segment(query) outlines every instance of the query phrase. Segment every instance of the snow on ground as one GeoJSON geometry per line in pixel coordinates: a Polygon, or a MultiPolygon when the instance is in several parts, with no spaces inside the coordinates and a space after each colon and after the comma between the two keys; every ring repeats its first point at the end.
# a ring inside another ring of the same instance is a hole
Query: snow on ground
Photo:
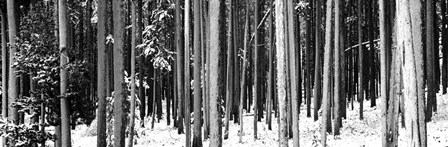
{"type": "MultiPolygon", "coordinates": [[[[354,104],[355,106],[354,110],[348,109],[347,114],[347,119],[343,121],[343,128],[341,128],[341,135],[337,136],[331,135],[327,136],[329,146],[351,146],[355,147],[364,146],[370,147],[381,146],[380,133],[380,116],[381,110],[377,107],[370,108],[370,101],[365,101],[364,120],[359,120],[357,103],[354,104]]],[[[240,147],[249,147],[247,146],[261,147],[265,146],[267,147],[278,146],[278,132],[277,119],[273,117],[272,130],[268,130],[265,119],[258,123],[258,139],[253,140],[253,115],[245,114],[244,121],[244,132],[243,143],[238,143],[239,139],[238,133],[239,129],[239,125],[230,122],[230,130],[229,139],[223,141],[223,146],[240,147]]],[[[160,123],[156,123],[154,129],[150,129],[150,121],[147,119],[145,123],[146,128],[140,128],[138,132],[139,137],[136,140],[136,147],[178,147],[185,146],[185,134],[177,134],[177,129],[173,128],[172,123],[168,127],[165,119],[160,121],[160,123]]],[[[433,147],[443,147],[448,146],[448,95],[438,95],[438,113],[433,116],[433,120],[427,124],[428,140],[428,146],[433,147]]],[[[300,117],[300,145],[307,147],[320,146],[320,124],[321,120],[315,121],[311,118],[306,118],[306,107],[302,105],[300,117]]],[[[75,147],[83,147],[96,146],[96,137],[89,133],[90,128],[82,125],[72,132],[72,140],[75,147]]],[[[405,146],[407,142],[404,138],[404,128],[399,128],[399,146],[405,146]]],[[[205,147],[209,147],[209,140],[203,142],[205,147]]],[[[292,146],[292,139],[288,142],[292,146]]]]}

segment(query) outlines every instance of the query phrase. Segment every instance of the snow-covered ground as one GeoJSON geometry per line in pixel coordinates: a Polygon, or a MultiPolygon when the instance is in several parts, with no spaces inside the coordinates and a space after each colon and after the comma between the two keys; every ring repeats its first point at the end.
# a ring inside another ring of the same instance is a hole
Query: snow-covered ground
{"type": "MultiPolygon", "coordinates": [[[[327,142],[329,146],[381,146],[380,133],[380,114],[381,110],[377,107],[370,108],[370,101],[365,101],[364,119],[359,121],[357,102],[353,111],[350,108],[347,112],[348,119],[343,120],[343,127],[339,136],[329,135],[327,142]]],[[[238,143],[239,139],[238,135],[239,125],[230,122],[230,130],[229,139],[223,141],[223,146],[239,147],[256,146],[254,147],[267,146],[278,146],[278,133],[277,120],[273,117],[272,130],[268,130],[265,119],[258,123],[258,139],[254,140],[253,135],[253,116],[245,114],[244,121],[244,132],[243,143],[238,143]]],[[[167,126],[166,120],[161,120],[161,123],[156,123],[154,129],[140,127],[136,146],[141,147],[148,147],[171,146],[176,147],[185,146],[185,134],[177,134],[177,130],[171,126],[167,126]]],[[[433,116],[433,120],[427,124],[428,136],[428,146],[433,147],[441,147],[448,146],[448,95],[438,95],[438,113],[433,116]]],[[[320,124],[321,120],[315,121],[311,118],[306,118],[306,107],[302,105],[300,117],[300,142],[301,146],[320,146],[320,124]]],[[[90,130],[85,126],[80,126],[72,133],[74,147],[81,147],[94,146],[96,143],[96,136],[86,135],[86,130],[90,130]]],[[[402,146],[408,142],[404,139],[404,135],[399,135],[399,145],[402,146]]],[[[209,140],[203,142],[205,147],[209,146],[209,140]]],[[[404,134],[404,129],[400,127],[399,134],[404,134]]],[[[146,121],[146,126],[150,126],[150,121],[146,121]]],[[[292,145],[292,140],[289,141],[290,145],[292,145]]]]}
{"type": "MultiPolygon", "coordinates": [[[[370,101],[365,101],[364,120],[359,120],[358,112],[359,110],[356,102],[354,110],[348,109],[347,114],[347,119],[343,120],[343,128],[341,128],[341,135],[337,136],[331,135],[327,136],[329,146],[351,146],[355,147],[366,146],[381,146],[380,133],[380,114],[381,110],[377,107],[370,108],[370,101]]],[[[258,139],[253,139],[253,115],[245,114],[244,119],[244,132],[243,143],[239,143],[239,125],[235,124],[231,121],[230,126],[229,138],[223,141],[223,147],[245,147],[252,146],[257,147],[268,146],[266,147],[278,146],[278,132],[277,119],[273,117],[272,130],[268,130],[265,119],[258,123],[258,139]]],[[[156,122],[154,130],[149,127],[143,128],[138,128],[138,136],[136,140],[136,147],[157,147],[168,146],[178,147],[185,146],[185,134],[177,134],[177,129],[173,128],[172,124],[168,127],[165,119],[158,123],[156,122]]],[[[448,95],[439,95],[437,99],[438,101],[438,113],[434,115],[432,121],[427,123],[428,143],[428,147],[444,147],[448,146],[448,95]]],[[[306,118],[306,107],[302,104],[300,118],[300,145],[307,147],[320,146],[320,124],[321,120],[315,121],[311,118],[306,118]]],[[[79,125],[76,129],[72,131],[72,142],[74,147],[85,147],[96,146],[95,126],[88,127],[84,125],[79,125]]],[[[402,146],[408,143],[404,139],[404,135],[399,135],[399,145],[402,146]]],[[[204,146],[209,147],[209,140],[204,140],[204,146]]],[[[145,122],[146,126],[150,126],[150,117],[145,122]]],[[[399,134],[404,134],[404,128],[399,128],[399,134]]],[[[52,146],[52,142],[48,141],[46,146],[52,146]]],[[[290,145],[292,145],[292,140],[289,141],[290,145]]]]}

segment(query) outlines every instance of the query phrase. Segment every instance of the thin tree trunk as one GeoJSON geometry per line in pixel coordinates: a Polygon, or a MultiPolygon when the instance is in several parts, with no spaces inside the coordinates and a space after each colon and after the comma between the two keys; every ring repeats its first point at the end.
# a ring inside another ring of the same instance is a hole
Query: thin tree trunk
{"type": "Polygon", "coordinates": [[[425,94],[423,78],[423,58],[422,33],[421,31],[422,27],[421,12],[422,10],[421,1],[417,0],[399,0],[397,4],[397,23],[398,21],[397,28],[397,41],[398,49],[403,51],[404,55],[403,77],[404,87],[405,104],[404,111],[407,115],[405,119],[406,126],[405,137],[408,141],[408,146],[416,146],[427,147],[427,138],[425,116],[425,94]]]}
{"type": "Polygon", "coordinates": [[[293,7],[293,3],[291,0],[286,2],[287,27],[288,41],[289,56],[290,68],[290,79],[291,83],[290,85],[291,93],[290,100],[292,108],[291,112],[292,114],[292,126],[289,126],[292,128],[293,138],[293,146],[295,147],[299,147],[299,114],[298,115],[299,111],[300,108],[298,100],[298,99],[302,98],[300,94],[299,96],[297,90],[301,90],[302,89],[298,89],[298,83],[297,78],[301,78],[296,76],[297,74],[296,75],[297,70],[296,69],[298,65],[296,61],[296,47],[295,43],[296,43],[294,22],[294,13],[295,9],[293,7]]]}
{"type": "Polygon", "coordinates": [[[243,126],[244,122],[243,118],[244,96],[246,89],[245,91],[246,74],[249,60],[248,59],[248,51],[249,27],[249,0],[246,0],[246,4],[245,11],[246,15],[245,16],[245,22],[244,37],[243,46],[244,50],[243,53],[243,64],[242,71],[241,84],[242,90],[240,94],[240,103],[239,107],[240,119],[240,126],[239,139],[239,143],[242,143],[242,139],[244,132],[243,126]]]}
{"type": "Polygon", "coordinates": [[[326,134],[328,130],[328,121],[331,120],[330,113],[331,112],[330,107],[331,100],[330,97],[331,93],[330,92],[332,88],[330,84],[331,76],[331,71],[330,73],[331,68],[330,66],[332,49],[331,46],[331,28],[332,24],[331,20],[332,16],[332,9],[333,5],[332,0],[327,0],[326,7],[326,12],[325,43],[324,57],[323,80],[323,95],[322,99],[323,105],[321,128],[321,144],[326,147],[326,142],[327,138],[326,134]]]}
{"type": "Polygon", "coordinates": [[[105,1],[98,1],[98,18],[97,27],[98,31],[97,35],[98,57],[98,64],[97,68],[98,72],[97,71],[98,77],[97,86],[98,94],[97,92],[98,97],[98,101],[97,122],[97,147],[106,147],[107,144],[106,139],[106,86],[105,88],[107,71],[106,65],[107,61],[106,61],[108,57],[106,53],[106,24],[107,16],[106,12],[107,2],[105,1]]]}
{"type": "MultiPolygon", "coordinates": [[[[269,39],[268,43],[269,49],[269,61],[268,66],[269,64],[268,84],[268,88],[267,107],[268,107],[267,112],[267,119],[268,129],[271,130],[272,130],[272,112],[273,102],[275,95],[274,96],[275,87],[274,60],[275,60],[274,53],[274,35],[273,25],[274,21],[273,17],[273,13],[271,12],[268,17],[269,22],[268,23],[268,27],[269,39]]],[[[273,0],[269,0],[269,5],[273,5],[273,0]]]]}
{"type": "MultiPolygon", "coordinates": [[[[131,60],[130,62],[131,66],[130,71],[131,69],[131,76],[130,74],[131,81],[130,85],[131,85],[130,107],[130,121],[129,126],[130,134],[129,134],[127,147],[132,147],[133,145],[134,136],[135,116],[135,106],[136,108],[135,99],[135,93],[136,89],[135,80],[135,54],[135,50],[137,43],[136,32],[138,27],[137,22],[137,16],[136,12],[137,6],[137,0],[133,0],[132,3],[132,15],[132,25],[131,44],[131,60]]],[[[168,116],[166,120],[169,120],[168,116]]]]}
{"type": "Polygon", "coordinates": [[[193,1],[194,19],[194,42],[193,46],[194,52],[194,103],[194,127],[193,146],[196,147],[202,147],[202,124],[201,117],[202,119],[201,110],[201,106],[202,108],[201,101],[202,90],[201,87],[201,43],[202,45],[201,38],[201,34],[200,27],[201,29],[200,23],[201,19],[200,18],[200,2],[199,0],[195,0],[193,1]]]}
{"type": "Polygon", "coordinates": [[[258,102],[260,89],[259,80],[258,82],[259,78],[258,67],[259,63],[258,58],[259,54],[258,45],[259,38],[257,26],[259,21],[258,15],[259,11],[259,0],[255,0],[254,5],[255,8],[254,13],[254,78],[253,76],[254,82],[254,96],[253,100],[254,114],[254,138],[257,139],[257,129],[258,109],[258,102]]]}
{"type": "Polygon", "coordinates": [[[234,87],[233,80],[233,76],[234,78],[233,72],[234,62],[233,64],[234,59],[233,40],[233,20],[231,16],[233,15],[233,11],[232,9],[233,5],[232,0],[228,0],[228,17],[229,15],[227,30],[228,35],[226,36],[228,37],[227,42],[227,69],[226,96],[226,102],[225,100],[226,106],[226,111],[224,137],[224,139],[227,139],[229,134],[229,120],[231,116],[231,112],[233,101],[232,103],[233,98],[233,94],[234,90],[233,85],[234,87]]]}
{"type": "Polygon", "coordinates": [[[363,55],[362,36],[362,0],[358,0],[357,12],[358,16],[358,44],[359,42],[358,49],[359,47],[358,56],[358,90],[357,97],[360,105],[359,110],[359,119],[362,120],[363,118],[363,109],[364,91],[364,81],[363,72],[364,66],[363,59],[364,53],[363,55]]]}
{"type": "Polygon", "coordinates": [[[435,19],[434,16],[435,2],[432,0],[427,0],[426,3],[426,64],[426,79],[427,97],[428,103],[427,101],[426,110],[426,121],[428,122],[431,120],[433,108],[436,97],[436,88],[437,84],[435,78],[435,68],[433,63],[435,62],[434,55],[435,54],[434,50],[435,46],[434,31],[435,31],[434,24],[435,19]]]}
{"type": "Polygon", "coordinates": [[[222,73],[220,73],[220,65],[222,61],[219,56],[221,55],[221,41],[218,34],[220,34],[222,28],[221,28],[219,24],[221,13],[222,6],[220,0],[209,0],[210,30],[210,59],[215,59],[210,61],[210,111],[210,146],[221,147],[222,145],[221,117],[220,110],[221,109],[220,102],[221,97],[219,84],[222,73]]]}
{"type": "MultiPolygon", "coordinates": [[[[6,19],[7,21],[6,10],[2,8],[1,10],[0,8],[1,18],[1,31],[2,53],[2,80],[2,117],[5,121],[8,117],[8,80],[8,73],[7,73],[9,68],[8,64],[7,45],[7,37],[6,39],[7,31],[6,33],[7,24],[6,19]]],[[[7,142],[6,137],[2,137],[2,142],[3,142],[2,146],[6,146],[7,144],[7,142]]]]}
{"type": "MultiPolygon", "coordinates": [[[[183,75],[184,67],[184,52],[182,42],[182,38],[181,31],[182,27],[180,3],[180,0],[175,0],[175,16],[176,30],[175,35],[177,52],[176,57],[177,55],[176,59],[177,65],[176,63],[177,69],[176,67],[177,73],[177,86],[178,104],[178,108],[177,112],[178,116],[177,121],[178,130],[178,134],[181,134],[183,131],[183,125],[184,127],[183,120],[183,99],[185,95],[184,94],[184,85],[183,87],[184,81],[184,73],[183,75]]],[[[149,103],[149,98],[148,101],[149,103]]]]}
{"type": "Polygon", "coordinates": [[[114,34],[113,32],[114,40],[114,53],[113,57],[114,67],[114,89],[115,93],[114,98],[114,147],[124,147],[125,143],[125,120],[124,103],[125,98],[126,100],[127,95],[125,91],[124,80],[124,59],[123,55],[124,41],[125,40],[123,35],[125,31],[124,28],[124,19],[125,13],[124,8],[124,4],[122,0],[112,0],[113,7],[114,25],[114,34]]]}
{"type": "MultiPolygon", "coordinates": [[[[312,11],[312,8],[306,10],[309,17],[307,18],[306,22],[305,31],[306,29],[305,36],[306,34],[305,41],[306,48],[305,67],[305,92],[307,94],[305,94],[307,110],[307,117],[311,117],[311,76],[312,78],[311,71],[311,64],[310,60],[312,59],[311,54],[311,47],[312,41],[311,43],[312,30],[311,23],[312,19],[311,15],[312,11]]],[[[312,1],[311,0],[307,1],[312,3],[312,1]]]]}
{"type": "Polygon", "coordinates": [[[375,56],[374,37],[374,30],[375,32],[374,23],[374,16],[373,12],[374,6],[374,2],[372,1],[367,1],[368,5],[368,11],[369,35],[368,33],[369,40],[369,44],[370,52],[369,50],[370,55],[369,59],[370,63],[367,63],[371,66],[367,67],[370,69],[369,74],[370,75],[369,80],[369,96],[371,103],[371,107],[372,107],[376,106],[376,102],[375,89],[376,89],[375,82],[375,71],[377,70],[375,64],[375,59],[374,61],[375,56]]]}
{"type": "MultiPolygon", "coordinates": [[[[315,51],[316,49],[315,58],[315,63],[314,74],[315,72],[314,81],[314,114],[314,121],[318,121],[318,112],[320,104],[320,101],[322,97],[321,84],[321,62],[320,58],[321,43],[321,29],[320,27],[316,27],[315,36],[315,51]]],[[[317,0],[319,1],[316,1],[316,26],[320,26],[321,24],[321,1],[317,0]]]]}
{"type": "MultiPolygon", "coordinates": [[[[69,105],[69,101],[66,96],[67,86],[67,78],[68,74],[67,69],[61,67],[60,72],[60,92],[62,96],[60,103],[61,107],[61,135],[62,146],[67,147],[65,146],[70,147],[71,145],[71,141],[70,118],[69,105]]],[[[60,66],[63,67],[68,63],[68,51],[66,51],[70,48],[67,44],[69,40],[68,39],[67,28],[68,30],[67,13],[67,9],[66,0],[59,0],[59,42],[59,48],[61,53],[60,60],[60,66]]]]}
{"type": "Polygon", "coordinates": [[[341,93],[345,90],[342,87],[343,85],[341,81],[343,77],[343,74],[341,66],[344,59],[342,58],[341,60],[341,48],[343,51],[343,47],[341,47],[341,33],[340,29],[341,25],[341,12],[340,14],[341,8],[341,4],[339,0],[336,0],[334,6],[335,4],[334,10],[335,8],[335,17],[334,48],[334,80],[334,115],[334,119],[335,117],[333,129],[334,127],[334,135],[339,135],[340,133],[341,119],[341,107],[340,102],[342,98],[343,98],[341,93]]]}
{"type": "Polygon", "coordinates": [[[185,93],[185,107],[184,105],[185,111],[185,117],[186,133],[186,147],[190,147],[191,145],[191,131],[190,126],[191,128],[190,115],[190,86],[190,81],[191,83],[190,76],[190,0],[186,0],[184,4],[185,4],[184,11],[184,41],[185,39],[184,44],[185,55],[184,59],[185,75],[184,85],[185,93]]]}

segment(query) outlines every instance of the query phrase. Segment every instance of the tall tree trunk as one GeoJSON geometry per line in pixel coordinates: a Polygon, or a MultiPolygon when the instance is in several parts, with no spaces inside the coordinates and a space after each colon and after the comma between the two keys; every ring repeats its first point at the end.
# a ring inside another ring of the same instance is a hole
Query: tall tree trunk
{"type": "Polygon", "coordinates": [[[339,135],[340,133],[341,119],[341,105],[344,105],[343,103],[341,104],[340,102],[343,97],[342,98],[342,93],[344,90],[342,87],[343,85],[341,81],[343,78],[343,72],[342,63],[344,60],[341,56],[341,50],[343,50],[343,47],[341,47],[341,15],[340,10],[341,12],[341,4],[339,0],[336,0],[334,6],[335,4],[334,10],[335,8],[335,23],[334,38],[334,69],[334,101],[334,119],[335,117],[333,129],[334,127],[334,135],[339,135]]]}
{"type": "MultiPolygon", "coordinates": [[[[11,66],[9,66],[9,70],[8,93],[8,121],[9,121],[17,125],[19,122],[19,118],[18,111],[16,107],[12,107],[12,103],[14,103],[19,94],[18,87],[18,82],[16,74],[16,68],[11,66]]],[[[13,0],[7,0],[7,12],[8,18],[9,38],[9,42],[10,46],[9,53],[9,64],[17,62],[16,61],[15,54],[17,50],[16,46],[15,45],[16,41],[15,38],[17,34],[18,29],[17,27],[15,7],[15,1],[13,0]]],[[[12,145],[16,144],[13,142],[11,142],[11,146],[12,145]]]]}
{"type": "Polygon", "coordinates": [[[380,38],[380,60],[381,88],[380,93],[381,91],[381,118],[382,116],[381,125],[382,146],[384,147],[392,145],[392,140],[388,139],[389,134],[387,130],[391,124],[388,124],[387,111],[388,113],[389,90],[389,76],[390,68],[389,64],[390,64],[389,58],[391,50],[392,33],[390,27],[391,23],[389,18],[388,20],[388,15],[390,14],[389,9],[389,1],[385,0],[379,0],[379,16],[380,38]]]}
{"type": "Polygon", "coordinates": [[[107,144],[106,139],[106,86],[105,88],[106,80],[106,73],[107,75],[106,68],[107,59],[106,48],[106,24],[107,16],[106,12],[107,2],[105,1],[98,1],[98,20],[97,25],[98,33],[97,31],[98,61],[97,71],[98,76],[97,85],[98,94],[97,92],[98,97],[98,101],[97,122],[97,147],[106,147],[107,144]]]}
{"type": "MultiPolygon", "coordinates": [[[[176,30],[175,35],[177,52],[176,56],[176,60],[177,64],[176,63],[177,69],[176,67],[177,75],[177,85],[178,105],[178,113],[177,111],[178,116],[177,120],[178,130],[178,134],[181,134],[183,131],[183,111],[184,85],[184,73],[183,75],[184,67],[184,52],[182,42],[182,30],[181,32],[182,27],[180,3],[180,0],[175,0],[175,16],[176,30]]],[[[148,101],[149,103],[149,98],[148,101]]]]}
{"type": "MultiPolygon", "coordinates": [[[[443,56],[442,61],[442,67],[441,69],[442,77],[441,79],[442,89],[443,94],[446,94],[447,93],[448,81],[448,28],[445,26],[448,25],[447,10],[447,2],[443,0],[441,2],[442,26],[442,48],[442,52],[443,56]]],[[[439,56],[438,53],[437,56],[439,56]]]]}
{"type": "Polygon", "coordinates": [[[191,83],[190,76],[190,0],[186,0],[184,4],[185,4],[184,11],[184,41],[184,46],[185,54],[184,58],[185,76],[184,84],[185,94],[185,107],[184,105],[185,111],[185,120],[184,118],[186,129],[186,147],[190,147],[191,145],[191,131],[190,126],[191,128],[190,116],[191,112],[190,111],[191,106],[190,101],[190,81],[191,83]]]}
{"type": "Polygon", "coordinates": [[[254,13],[254,58],[254,78],[253,76],[254,82],[254,97],[253,101],[254,113],[254,138],[257,139],[257,129],[258,111],[258,102],[260,89],[259,80],[259,67],[258,69],[259,64],[258,62],[259,54],[258,43],[259,39],[258,28],[257,28],[259,20],[258,16],[259,10],[259,0],[255,0],[254,5],[255,8],[254,13]]]}
{"type": "MultiPolygon", "coordinates": [[[[8,67],[9,69],[8,62],[8,58],[7,51],[8,53],[7,46],[7,36],[6,38],[7,33],[6,31],[7,25],[6,10],[2,8],[1,10],[0,8],[1,18],[1,35],[2,49],[1,53],[2,55],[1,59],[2,63],[2,117],[5,121],[8,117],[8,84],[8,72],[8,67]]],[[[2,146],[6,146],[7,142],[6,137],[2,137],[2,142],[3,142],[2,146]]]]}
{"type": "MultiPolygon", "coordinates": [[[[71,145],[71,141],[70,118],[70,113],[69,102],[70,100],[66,97],[67,85],[67,77],[68,72],[66,68],[61,68],[60,71],[60,93],[62,97],[60,101],[61,109],[61,138],[62,146],[67,147],[65,146],[70,147],[71,145]]],[[[68,51],[66,51],[70,48],[67,44],[69,40],[68,39],[68,32],[67,11],[67,7],[66,0],[59,0],[59,39],[60,43],[59,44],[59,48],[61,53],[60,58],[60,66],[63,67],[68,63],[68,51]]]]}
{"type": "Polygon", "coordinates": [[[244,33],[243,50],[244,48],[243,55],[243,62],[241,78],[241,84],[242,90],[240,94],[240,103],[239,107],[240,119],[240,126],[239,139],[239,143],[242,143],[242,139],[244,132],[243,126],[244,122],[243,117],[244,97],[245,91],[246,91],[244,87],[245,87],[247,69],[249,60],[248,59],[248,50],[249,46],[248,42],[249,36],[249,16],[250,18],[249,11],[249,0],[246,0],[245,13],[245,26],[244,33]]]}
{"type": "Polygon", "coordinates": [[[321,28],[318,26],[321,26],[321,1],[316,1],[316,18],[315,45],[315,51],[316,49],[315,58],[315,62],[314,75],[315,73],[314,80],[314,112],[313,110],[314,121],[318,121],[318,112],[320,105],[320,100],[322,99],[321,82],[321,59],[320,55],[321,45],[321,28]]]}
{"type": "Polygon", "coordinates": [[[426,79],[427,97],[426,114],[426,118],[425,118],[427,122],[431,120],[433,108],[436,97],[436,88],[437,84],[435,78],[435,68],[433,63],[435,62],[434,56],[435,52],[434,48],[435,48],[434,30],[435,32],[434,23],[435,19],[434,16],[435,2],[432,0],[427,0],[426,3],[426,64],[426,79]]]}
{"type": "Polygon", "coordinates": [[[221,62],[224,62],[220,59],[221,51],[221,40],[217,34],[221,33],[221,28],[219,24],[220,18],[220,12],[222,8],[220,0],[209,0],[210,34],[210,59],[215,59],[210,61],[210,111],[210,146],[221,147],[222,145],[221,116],[220,111],[221,107],[220,100],[222,98],[220,92],[219,82],[222,75],[219,70],[221,62]]]}
{"type": "Polygon", "coordinates": [[[206,52],[207,72],[207,80],[206,78],[207,84],[207,91],[206,89],[207,99],[205,107],[204,105],[206,112],[206,120],[205,125],[204,138],[209,138],[210,132],[210,109],[210,72],[211,70],[210,65],[211,61],[210,54],[211,50],[210,49],[210,24],[209,7],[207,7],[211,4],[207,3],[209,4],[203,8],[205,8],[206,17],[205,21],[206,33],[205,32],[206,38],[206,43],[205,41],[207,51],[206,52]]]}
{"type": "MultiPolygon", "coordinates": [[[[130,107],[130,121],[129,126],[130,134],[129,134],[127,147],[132,147],[133,145],[134,136],[135,116],[135,105],[136,107],[135,100],[135,93],[136,89],[135,80],[135,51],[137,44],[136,32],[138,27],[137,22],[137,16],[136,12],[137,6],[137,0],[133,0],[132,3],[132,8],[131,12],[132,20],[131,49],[131,58],[130,56],[131,62],[130,60],[131,68],[130,66],[131,76],[130,74],[131,81],[130,86],[131,84],[130,107]]],[[[167,117],[167,121],[171,118],[167,117]]]]}
{"type": "Polygon", "coordinates": [[[327,136],[326,135],[327,132],[329,127],[327,122],[331,119],[330,115],[331,111],[330,105],[331,101],[330,96],[331,96],[331,92],[330,92],[332,88],[330,83],[331,77],[331,71],[330,73],[331,67],[331,52],[332,54],[331,40],[332,34],[331,36],[331,31],[332,21],[331,23],[332,15],[332,9],[333,5],[332,0],[327,0],[326,7],[326,13],[325,42],[324,56],[323,81],[323,95],[322,99],[323,105],[321,129],[321,144],[326,147],[326,140],[327,136]]]}
{"type": "Polygon", "coordinates": [[[202,124],[201,117],[202,119],[201,106],[202,108],[201,101],[202,90],[201,87],[201,38],[201,34],[200,27],[201,29],[200,23],[201,19],[200,18],[200,10],[201,12],[200,5],[201,5],[199,0],[194,0],[193,2],[194,18],[194,42],[193,46],[194,52],[194,103],[194,127],[193,146],[196,147],[202,147],[202,124]]]}
{"type": "MultiPolygon", "coordinates": [[[[275,78],[274,59],[275,61],[274,52],[274,37],[273,22],[274,24],[273,12],[271,12],[268,17],[269,22],[268,23],[268,27],[269,39],[268,43],[269,49],[269,58],[268,67],[269,65],[268,82],[267,105],[268,109],[267,110],[267,119],[268,129],[271,130],[272,128],[272,112],[273,102],[275,95],[274,96],[275,86],[275,78]]],[[[273,0],[269,0],[269,5],[274,5],[273,0]]],[[[272,6],[270,11],[273,11],[272,6]]]]}
{"type": "Polygon", "coordinates": [[[375,85],[375,70],[376,72],[375,59],[374,61],[375,56],[374,37],[374,30],[375,32],[374,23],[374,16],[373,12],[374,6],[374,2],[372,1],[367,1],[368,5],[368,14],[369,32],[368,36],[369,38],[369,44],[370,52],[369,50],[370,55],[369,59],[370,63],[368,63],[369,65],[369,76],[370,74],[369,81],[369,96],[371,103],[371,107],[372,107],[376,106],[376,102],[375,89],[377,89],[375,85]]]}
{"type": "Polygon", "coordinates": [[[358,56],[358,90],[357,97],[360,105],[359,110],[359,117],[361,121],[363,118],[363,110],[364,90],[364,76],[363,71],[364,67],[363,58],[364,54],[363,49],[362,40],[362,0],[358,0],[357,12],[358,18],[358,22],[357,26],[358,32],[358,49],[359,47],[358,56]]]}
{"type": "Polygon", "coordinates": [[[421,31],[422,27],[421,12],[422,10],[421,1],[417,0],[398,0],[397,7],[397,26],[399,26],[397,32],[397,41],[398,49],[403,51],[404,55],[403,77],[404,87],[405,104],[404,111],[407,114],[405,119],[406,127],[406,137],[409,141],[407,145],[410,146],[418,146],[427,147],[427,138],[425,116],[425,94],[423,76],[423,58],[422,33],[421,31]]]}
{"type": "Polygon", "coordinates": [[[300,76],[296,76],[297,74],[297,70],[296,69],[298,65],[296,61],[297,60],[296,55],[297,50],[296,49],[297,46],[295,45],[296,41],[296,33],[294,25],[295,19],[294,15],[295,9],[294,9],[292,0],[286,2],[286,13],[287,19],[286,17],[287,27],[288,41],[288,45],[289,53],[290,54],[286,56],[289,56],[290,68],[290,82],[291,80],[290,88],[291,90],[290,95],[291,93],[290,99],[292,110],[291,109],[292,117],[292,126],[289,126],[292,128],[293,138],[293,146],[295,147],[299,147],[299,112],[300,106],[298,101],[301,99],[301,95],[298,95],[298,90],[301,90],[298,86],[299,81],[296,80],[301,77],[300,76]]]}
{"type": "MultiPolygon", "coordinates": [[[[140,108],[140,112],[141,126],[144,127],[144,122],[146,105],[146,101],[145,88],[143,84],[144,77],[145,75],[145,71],[144,66],[145,56],[143,52],[143,50],[142,48],[140,52],[139,63],[139,88],[140,108]]],[[[137,19],[136,25],[138,25],[137,32],[136,31],[137,36],[136,45],[142,44],[143,21],[142,23],[143,15],[143,11],[142,6],[143,8],[143,4],[142,0],[137,0],[137,19]]]]}
{"type": "Polygon", "coordinates": [[[115,93],[114,98],[114,147],[124,147],[125,143],[125,122],[124,101],[127,96],[125,88],[124,73],[124,58],[123,54],[124,42],[124,37],[123,35],[125,31],[124,28],[124,19],[125,15],[124,6],[124,2],[121,0],[112,0],[113,7],[114,25],[114,30],[113,34],[114,38],[114,53],[113,57],[114,67],[114,89],[115,93]]]}
{"type": "Polygon", "coordinates": [[[233,101],[234,88],[232,87],[234,86],[233,81],[234,74],[233,73],[234,61],[233,38],[233,19],[231,16],[233,15],[233,11],[232,9],[233,5],[232,0],[228,0],[228,22],[227,29],[228,27],[227,34],[228,32],[227,38],[228,36],[227,43],[227,71],[226,78],[227,76],[226,89],[226,102],[225,100],[226,105],[225,122],[224,139],[228,139],[229,129],[229,120],[231,116],[231,112],[233,101]]]}
{"type": "MultiPolygon", "coordinates": [[[[305,34],[306,35],[305,40],[306,49],[305,66],[305,91],[306,94],[305,95],[307,110],[307,117],[311,117],[311,76],[312,78],[311,71],[311,64],[310,60],[312,59],[311,54],[312,56],[311,52],[312,42],[311,43],[312,29],[311,23],[312,19],[312,7],[309,8],[311,9],[307,9],[307,13],[309,17],[306,19],[305,34]]],[[[312,3],[312,1],[311,0],[307,1],[312,3]]]]}
{"type": "Polygon", "coordinates": [[[276,41],[277,74],[277,87],[279,102],[280,117],[279,134],[279,146],[284,147],[288,146],[287,127],[287,115],[286,110],[287,112],[286,95],[286,67],[286,56],[285,51],[287,47],[286,42],[287,35],[286,37],[287,26],[284,22],[287,20],[285,12],[285,5],[284,1],[280,0],[275,0],[276,7],[275,11],[276,17],[276,41]]]}

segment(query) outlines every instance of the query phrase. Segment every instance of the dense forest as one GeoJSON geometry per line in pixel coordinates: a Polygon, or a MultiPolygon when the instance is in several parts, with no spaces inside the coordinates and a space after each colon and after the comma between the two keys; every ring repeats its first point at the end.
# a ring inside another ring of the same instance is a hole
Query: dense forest
{"type": "Polygon", "coordinates": [[[389,147],[402,146],[448,146],[448,29],[448,5],[447,0],[225,0],[0,0],[1,34],[1,93],[0,144],[4,147],[56,147],[89,146],[105,147],[160,146],[210,147],[231,146],[378,146],[389,147]]]}

